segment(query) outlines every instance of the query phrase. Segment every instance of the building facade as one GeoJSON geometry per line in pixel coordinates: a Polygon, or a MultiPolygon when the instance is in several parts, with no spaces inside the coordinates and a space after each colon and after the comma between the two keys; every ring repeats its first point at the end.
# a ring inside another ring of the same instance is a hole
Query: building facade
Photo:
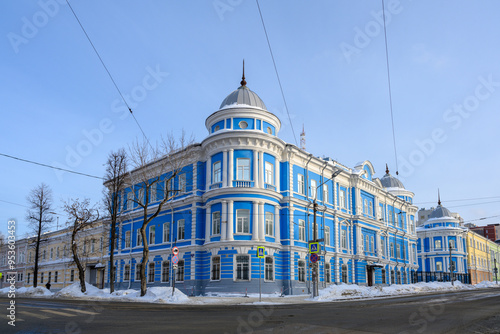
{"type": "Polygon", "coordinates": [[[490,240],[472,231],[468,231],[467,236],[468,253],[469,269],[472,284],[476,284],[485,281],[491,281],[493,276],[491,265],[490,244],[490,240]]]}
{"type": "Polygon", "coordinates": [[[418,281],[448,281],[458,279],[465,283],[470,283],[467,276],[469,268],[467,254],[467,234],[468,230],[462,226],[460,220],[453,216],[449,210],[442,206],[439,199],[438,205],[421,224],[417,228],[418,243],[417,244],[419,269],[418,270],[418,281]]]}
{"type": "MultiPolygon", "coordinates": [[[[313,239],[315,201],[317,205],[316,216],[316,230],[321,246],[319,266],[319,277],[322,287],[332,283],[383,284],[408,283],[417,267],[415,216],[417,209],[412,203],[413,194],[387,172],[382,179],[374,178],[375,170],[368,160],[350,168],[330,159],[319,158],[278,138],[281,123],[278,117],[268,111],[259,96],[248,88],[243,78],[241,86],[226,97],[218,110],[206,118],[207,137],[200,143],[189,147],[189,159],[170,185],[160,182],[149,193],[151,210],[155,209],[164,194],[164,187],[172,187],[180,193],[167,203],[160,213],[146,228],[150,254],[145,268],[149,286],[171,286],[175,280],[176,287],[187,293],[196,295],[221,292],[245,293],[258,291],[260,277],[264,293],[296,294],[309,292],[311,272],[307,242],[313,239]],[[180,249],[178,269],[173,272],[172,249],[175,245],[180,249]],[[258,259],[256,254],[258,246],[265,247],[265,259],[258,259]]],[[[142,210],[131,202],[132,196],[145,196],[139,183],[120,194],[120,225],[118,231],[120,241],[115,254],[117,273],[116,288],[139,287],[138,270],[142,255],[142,239],[138,231],[142,223],[142,210]]],[[[156,177],[168,177],[168,173],[156,177]]]]}
{"type": "Polygon", "coordinates": [[[469,229],[489,239],[494,242],[497,240],[500,240],[500,224],[496,223],[498,224],[489,224],[485,226],[478,226],[472,227],[469,229]]]}

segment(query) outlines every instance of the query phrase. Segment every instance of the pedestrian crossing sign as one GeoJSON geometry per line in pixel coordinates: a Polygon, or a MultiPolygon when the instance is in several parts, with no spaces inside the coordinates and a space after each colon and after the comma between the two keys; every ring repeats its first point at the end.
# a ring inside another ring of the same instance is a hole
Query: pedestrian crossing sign
{"type": "Polygon", "coordinates": [[[317,242],[311,242],[309,245],[309,251],[311,254],[318,253],[319,251],[319,243],[317,242]]]}
{"type": "Polygon", "coordinates": [[[257,257],[260,258],[264,258],[265,256],[265,247],[257,247],[257,257]]]}

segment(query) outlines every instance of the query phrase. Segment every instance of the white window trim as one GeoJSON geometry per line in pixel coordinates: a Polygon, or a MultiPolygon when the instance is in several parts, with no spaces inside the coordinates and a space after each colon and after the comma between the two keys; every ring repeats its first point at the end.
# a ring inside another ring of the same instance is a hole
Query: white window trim
{"type": "Polygon", "coordinates": [[[275,260],[273,256],[265,256],[263,260],[264,264],[264,282],[274,282],[275,280],[275,260]],[[272,263],[272,280],[266,279],[266,264],[265,260],[268,258],[271,258],[273,262],[272,263]]]}
{"type": "Polygon", "coordinates": [[[215,256],[211,256],[210,261],[210,281],[214,282],[218,282],[221,281],[222,271],[221,265],[222,263],[221,256],[219,255],[213,255],[215,256]],[[212,277],[213,259],[216,257],[220,258],[219,259],[219,279],[213,279],[212,277]]]}
{"type": "MultiPolygon", "coordinates": [[[[250,221],[251,217],[251,213],[249,209],[237,209],[236,212],[236,227],[235,234],[242,235],[249,235],[251,234],[251,230],[250,228],[251,226],[250,221]],[[248,220],[247,225],[248,223],[248,232],[244,232],[245,228],[243,227],[246,225],[242,224],[242,230],[240,233],[238,230],[238,213],[241,211],[247,211],[248,213],[248,217],[247,215],[248,220]]],[[[254,222],[254,227],[256,227],[257,222],[254,222]]]]}
{"type": "Polygon", "coordinates": [[[248,254],[235,254],[235,255],[233,258],[233,281],[238,282],[248,282],[252,280],[252,259],[250,255],[248,254]],[[237,257],[240,256],[244,256],[248,257],[249,261],[248,262],[249,272],[249,276],[248,280],[242,279],[237,279],[237,257]]]}

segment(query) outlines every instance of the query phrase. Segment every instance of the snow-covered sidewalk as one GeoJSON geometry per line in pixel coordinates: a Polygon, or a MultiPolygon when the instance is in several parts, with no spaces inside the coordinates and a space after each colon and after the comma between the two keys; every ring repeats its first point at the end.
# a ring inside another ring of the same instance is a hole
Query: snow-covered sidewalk
{"type": "MultiPolygon", "coordinates": [[[[110,294],[108,289],[100,289],[88,284],[86,293],[80,292],[80,284],[77,282],[59,291],[54,293],[43,287],[32,288],[34,287],[16,289],[16,296],[50,298],[76,299],[91,300],[134,302],[142,302],[168,304],[190,304],[198,305],[202,304],[237,305],[241,304],[270,305],[340,301],[352,299],[366,299],[449,291],[470,290],[486,288],[500,288],[500,286],[492,282],[485,282],[475,285],[466,285],[456,280],[453,285],[449,282],[440,282],[420,283],[403,285],[379,286],[371,287],[343,284],[330,286],[319,291],[319,296],[313,299],[308,295],[297,295],[281,297],[277,294],[262,294],[262,302],[259,302],[259,294],[253,293],[246,298],[238,294],[219,294],[200,297],[189,297],[176,288],[172,297],[172,287],[149,287],[145,296],[140,297],[140,290],[119,290],[110,294]]],[[[0,289],[0,296],[7,296],[9,288],[0,289]]]]}

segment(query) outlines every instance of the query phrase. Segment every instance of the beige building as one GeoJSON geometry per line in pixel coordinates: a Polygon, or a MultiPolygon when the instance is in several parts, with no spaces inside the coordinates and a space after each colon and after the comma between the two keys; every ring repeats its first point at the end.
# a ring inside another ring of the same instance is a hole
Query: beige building
{"type": "Polygon", "coordinates": [[[471,283],[476,284],[485,281],[492,281],[492,273],[490,253],[490,240],[474,232],[469,230],[467,234],[467,240],[469,271],[471,278],[471,283]]]}

